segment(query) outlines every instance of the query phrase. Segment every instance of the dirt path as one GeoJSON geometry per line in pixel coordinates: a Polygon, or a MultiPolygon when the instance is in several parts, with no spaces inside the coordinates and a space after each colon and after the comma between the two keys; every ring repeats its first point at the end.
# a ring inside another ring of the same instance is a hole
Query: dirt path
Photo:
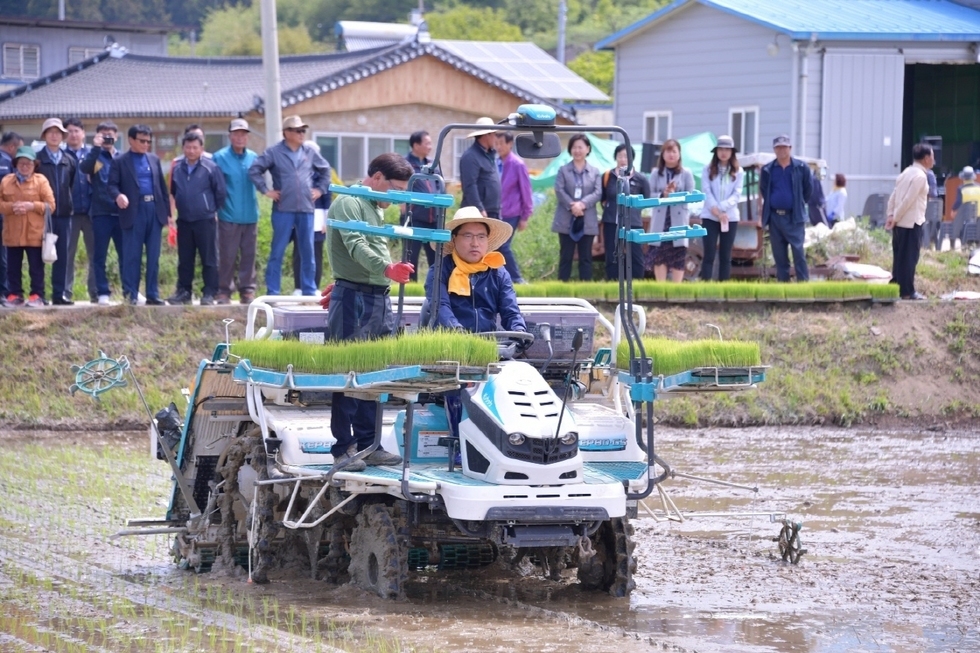
{"type": "Polygon", "coordinates": [[[261,588],[236,579],[178,571],[169,564],[166,537],[109,540],[129,516],[162,516],[169,483],[165,465],[147,460],[144,434],[0,433],[0,488],[7,500],[0,508],[0,650],[105,651],[171,650],[324,651],[610,651],[974,651],[980,649],[980,433],[911,434],[826,429],[658,430],[658,447],[676,471],[760,486],[758,495],[680,479],[669,481],[669,492],[681,510],[779,512],[804,521],[805,557],[797,567],[779,561],[772,538],[779,529],[765,518],[707,518],[663,525],[646,516],[637,520],[638,585],[629,602],[580,591],[577,585],[486,571],[415,575],[406,602],[386,602],[355,589],[281,574],[261,588]]]}

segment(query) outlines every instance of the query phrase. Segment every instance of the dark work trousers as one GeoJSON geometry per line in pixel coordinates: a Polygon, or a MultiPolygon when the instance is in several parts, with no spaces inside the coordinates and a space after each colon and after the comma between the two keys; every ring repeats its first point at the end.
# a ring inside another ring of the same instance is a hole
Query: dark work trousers
{"type": "Polygon", "coordinates": [[[24,298],[22,279],[22,270],[23,260],[26,255],[28,264],[30,283],[30,295],[38,295],[42,300],[44,296],[44,266],[41,247],[7,247],[8,258],[7,281],[9,295],[13,295],[20,298],[24,298]]]}
{"type": "MultiPolygon", "coordinates": [[[[7,271],[7,248],[2,245],[2,240],[0,240],[0,297],[5,299],[9,293],[8,294],[7,271]]],[[[0,234],[2,234],[3,224],[3,216],[0,214],[0,234]]]]}
{"type": "Polygon", "coordinates": [[[512,231],[511,235],[503,245],[497,249],[505,257],[505,268],[510,275],[513,282],[522,282],[523,278],[516,259],[511,248],[511,243],[517,232],[517,226],[520,220],[520,217],[503,217],[502,220],[512,227],[512,231]]]}
{"type": "Polygon", "coordinates": [[[51,275],[52,299],[59,300],[63,298],[65,293],[68,264],[68,253],[72,227],[72,218],[68,217],[55,217],[51,218],[52,230],[58,237],[55,245],[58,259],[51,264],[51,275]]]}
{"type": "MultiPolygon", "coordinates": [[[[313,250],[313,254],[315,266],[314,277],[316,288],[321,288],[323,264],[323,250],[325,239],[317,239],[317,234],[314,232],[313,250]]],[[[301,289],[301,264],[299,248],[295,245],[295,229],[293,235],[292,265],[294,284],[295,288],[301,289]]]]}
{"type": "Polygon", "coordinates": [[[914,278],[920,252],[922,233],[922,225],[916,225],[911,228],[893,227],[893,260],[892,283],[898,283],[901,298],[909,298],[916,292],[914,286],[914,278]]]}
{"type": "MultiPolygon", "coordinates": [[[[328,332],[330,340],[360,340],[391,335],[394,330],[394,321],[387,287],[357,285],[341,280],[337,280],[331,296],[327,319],[328,332]]],[[[373,443],[375,436],[375,420],[379,407],[377,402],[346,397],[343,393],[333,393],[330,430],[336,441],[330,452],[336,457],[344,454],[352,444],[356,444],[357,450],[363,450],[373,443]]]]}
{"type": "Polygon", "coordinates": [[[73,290],[75,278],[75,266],[77,250],[80,238],[84,241],[85,249],[88,261],[87,272],[87,290],[90,300],[96,301],[98,293],[94,269],[94,233],[90,216],[83,214],[74,214],[72,218],[72,227],[68,250],[65,295],[69,299],[73,297],[73,290]]]}
{"type": "Polygon", "coordinates": [[[725,281],[730,279],[731,273],[732,251],[737,230],[737,222],[729,222],[729,232],[722,232],[720,222],[708,219],[702,219],[702,225],[708,233],[703,240],[704,253],[700,275],[701,280],[711,281],[713,274],[713,270],[716,253],[719,259],[719,266],[718,281],[725,281]]]}
{"type": "Polygon", "coordinates": [[[789,268],[789,254],[788,250],[792,250],[794,268],[797,282],[809,281],[808,268],[803,247],[805,232],[805,223],[790,223],[791,216],[781,216],[773,214],[770,219],[769,224],[770,240],[777,273],[777,281],[786,282],[790,281],[789,268]]]}
{"type": "MultiPolygon", "coordinates": [[[[617,227],[616,223],[603,222],[602,225],[605,248],[605,278],[610,281],[618,281],[619,277],[618,264],[618,258],[616,254],[616,247],[623,245],[617,241],[617,227]]],[[[645,275],[644,260],[642,245],[638,243],[630,243],[632,263],[632,279],[643,279],[645,275]]]]}
{"type": "MultiPolygon", "coordinates": [[[[435,250],[432,243],[415,240],[405,239],[403,242],[403,246],[407,252],[407,261],[413,264],[414,270],[410,276],[411,281],[418,281],[418,263],[421,251],[425,251],[426,259],[430,268],[434,265],[435,259],[435,250]]],[[[413,218],[412,226],[415,227],[429,229],[436,229],[436,223],[418,220],[413,218]]]]}
{"type": "Polygon", "coordinates": [[[558,278],[562,281],[568,281],[571,276],[573,257],[577,248],[579,259],[579,279],[583,281],[592,281],[592,244],[594,239],[594,235],[583,235],[577,243],[567,234],[559,233],[559,240],[560,245],[558,278]]]}
{"type": "Polygon", "coordinates": [[[177,289],[193,293],[193,286],[196,256],[200,257],[201,261],[203,284],[203,295],[214,297],[218,290],[218,280],[217,221],[212,219],[189,221],[177,220],[178,274],[177,289]]]}
{"type": "Polygon", "coordinates": [[[245,224],[235,223],[219,220],[218,225],[218,279],[219,293],[230,297],[234,286],[239,293],[254,293],[256,288],[256,252],[258,227],[257,223],[245,224]],[[237,262],[237,282],[236,279],[236,260],[237,262]]]}
{"type": "Polygon", "coordinates": [[[123,293],[130,302],[137,299],[140,285],[144,248],[146,253],[145,294],[147,299],[159,299],[158,284],[158,276],[162,226],[156,217],[155,202],[144,202],[137,199],[139,204],[132,228],[122,230],[123,246],[123,293]]]}
{"type": "Polygon", "coordinates": [[[120,279],[122,279],[124,258],[123,253],[123,238],[118,216],[112,215],[94,215],[92,219],[94,245],[92,253],[92,260],[96,281],[96,293],[100,296],[107,296],[111,294],[106,270],[108,253],[110,242],[114,243],[117,255],[120,279]]]}

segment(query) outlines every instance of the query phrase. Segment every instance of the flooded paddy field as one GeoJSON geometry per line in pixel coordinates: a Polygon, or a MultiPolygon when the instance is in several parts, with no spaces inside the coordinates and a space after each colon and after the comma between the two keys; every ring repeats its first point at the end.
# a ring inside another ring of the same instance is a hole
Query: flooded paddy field
{"type": "MultiPolygon", "coordinates": [[[[785,427],[760,429],[657,430],[657,450],[677,472],[759,487],[757,493],[681,478],[668,480],[665,488],[680,510],[713,513],[781,513],[802,524],[804,555],[797,566],[782,562],[775,541],[780,525],[763,516],[712,516],[660,523],[642,507],[636,525],[637,587],[629,600],[581,591],[572,578],[558,582],[493,566],[474,571],[415,573],[405,602],[387,602],[349,586],[334,586],[282,569],[267,586],[250,585],[242,578],[181,571],[171,564],[168,536],[109,539],[130,517],[162,518],[171,486],[166,463],[150,460],[145,433],[53,433],[24,431],[0,433],[0,651],[612,651],[980,651],[980,432],[894,432],[785,427]]],[[[656,494],[644,503],[660,515],[663,505],[656,494]]]]}

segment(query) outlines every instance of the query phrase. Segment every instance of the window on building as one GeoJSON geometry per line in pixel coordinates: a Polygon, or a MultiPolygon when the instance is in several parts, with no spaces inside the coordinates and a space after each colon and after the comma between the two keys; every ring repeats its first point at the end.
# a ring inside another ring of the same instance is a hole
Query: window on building
{"type": "Polygon", "coordinates": [[[657,143],[663,143],[671,137],[671,132],[672,112],[668,111],[652,111],[644,113],[644,142],[657,143]]]}
{"type": "Polygon", "coordinates": [[[377,156],[389,152],[396,152],[404,155],[409,152],[408,142],[405,138],[382,134],[342,134],[316,133],[313,138],[321,147],[321,153],[342,180],[349,182],[362,179],[366,174],[369,163],[377,156]]]}
{"type": "Polygon", "coordinates": [[[90,48],[79,46],[69,47],[68,56],[68,62],[69,66],[73,65],[90,58],[104,51],[104,48],[90,48]]]}
{"type": "Polygon", "coordinates": [[[40,47],[35,45],[29,45],[8,43],[3,45],[3,77],[28,81],[40,78],[40,47]]]}
{"type": "Polygon", "coordinates": [[[758,152],[758,118],[759,112],[758,107],[736,107],[729,110],[729,132],[738,151],[742,153],[751,153],[758,152]]]}

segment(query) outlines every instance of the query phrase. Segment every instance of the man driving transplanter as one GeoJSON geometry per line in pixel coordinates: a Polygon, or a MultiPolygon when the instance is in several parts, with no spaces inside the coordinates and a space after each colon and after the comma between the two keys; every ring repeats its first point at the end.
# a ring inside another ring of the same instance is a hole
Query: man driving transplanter
{"type": "MultiPolygon", "coordinates": [[[[497,317],[499,313],[502,330],[526,332],[526,324],[520,311],[510,275],[506,270],[504,256],[496,250],[510,237],[513,228],[501,220],[484,217],[476,207],[465,207],[458,210],[446,226],[452,236],[451,242],[445,244],[442,262],[442,286],[437,310],[436,327],[465,330],[472,332],[492,332],[497,330],[497,317]]],[[[434,267],[429,270],[425,285],[426,298],[433,297],[434,267]]]]}

